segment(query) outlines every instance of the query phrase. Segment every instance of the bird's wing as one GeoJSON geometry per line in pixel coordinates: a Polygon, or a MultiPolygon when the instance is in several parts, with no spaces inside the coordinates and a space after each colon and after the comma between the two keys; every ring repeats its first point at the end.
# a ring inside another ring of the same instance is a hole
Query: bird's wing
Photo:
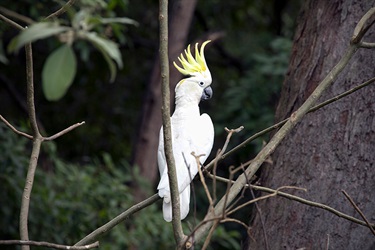
{"type": "Polygon", "coordinates": [[[204,154],[204,156],[200,157],[200,161],[202,165],[206,160],[210,154],[213,146],[214,140],[214,127],[211,119],[210,116],[204,113],[200,116],[198,124],[199,124],[199,133],[195,134],[195,138],[194,139],[191,143],[192,143],[192,148],[196,148],[195,154],[198,155],[204,154]]]}
{"type": "MultiPolygon", "coordinates": [[[[181,193],[187,188],[198,171],[197,163],[195,157],[190,154],[194,152],[196,156],[203,155],[203,156],[199,158],[201,164],[203,164],[209,155],[213,146],[214,136],[214,130],[211,118],[207,114],[203,114],[197,119],[195,119],[188,122],[179,123],[172,120],[172,144],[175,161],[179,191],[181,193]]],[[[161,179],[157,188],[159,191],[159,196],[164,198],[164,202],[170,202],[170,193],[168,176],[167,171],[162,132],[161,130],[159,141],[158,159],[159,169],[161,175],[161,179]]]]}
{"type": "Polygon", "coordinates": [[[196,159],[191,153],[194,152],[195,156],[204,155],[199,158],[200,163],[203,164],[208,157],[212,149],[214,138],[214,131],[213,124],[210,117],[206,114],[204,114],[195,119],[190,122],[186,123],[184,129],[185,133],[182,140],[177,139],[178,142],[176,146],[174,146],[174,152],[178,174],[178,181],[180,193],[187,187],[188,187],[192,180],[198,172],[198,167],[196,159]]]}

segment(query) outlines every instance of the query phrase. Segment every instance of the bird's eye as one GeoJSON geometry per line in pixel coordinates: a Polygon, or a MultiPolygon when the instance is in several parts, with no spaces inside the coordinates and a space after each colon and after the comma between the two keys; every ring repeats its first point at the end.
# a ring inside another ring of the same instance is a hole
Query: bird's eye
{"type": "Polygon", "coordinates": [[[204,84],[204,82],[199,82],[199,83],[202,87],[204,84]]]}

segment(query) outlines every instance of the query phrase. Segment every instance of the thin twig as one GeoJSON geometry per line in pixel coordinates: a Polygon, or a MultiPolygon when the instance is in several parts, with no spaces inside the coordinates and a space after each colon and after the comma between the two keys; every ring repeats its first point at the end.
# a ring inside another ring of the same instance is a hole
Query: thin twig
{"type": "Polygon", "coordinates": [[[117,225],[125,220],[127,220],[133,214],[139,211],[161,199],[158,194],[155,194],[150,197],[134,205],[111,220],[102,226],[98,228],[82,239],[75,244],[74,246],[82,246],[90,243],[97,240],[105,234],[107,233],[117,225]]]}
{"type": "Polygon", "coordinates": [[[17,23],[8,18],[1,14],[0,15],[0,19],[1,19],[12,26],[19,30],[23,30],[25,28],[23,27],[17,23]]]}
{"type": "Polygon", "coordinates": [[[22,15],[18,13],[8,9],[2,6],[0,6],[0,12],[7,16],[17,19],[27,24],[31,24],[34,23],[34,20],[26,16],[22,15]]]}
{"type": "Polygon", "coordinates": [[[74,124],[63,130],[49,137],[44,137],[43,139],[46,141],[50,141],[55,139],[65,134],[82,125],[85,124],[85,121],[82,122],[74,124]]]}
{"type": "Polygon", "coordinates": [[[52,248],[56,249],[60,249],[79,250],[89,249],[98,248],[99,246],[99,242],[97,241],[91,244],[86,245],[82,246],[73,246],[63,245],[47,242],[32,241],[16,240],[0,240],[0,245],[19,245],[38,246],[52,248]]]}
{"type": "Polygon", "coordinates": [[[346,191],[342,190],[342,191],[345,196],[349,201],[355,209],[360,215],[366,223],[373,234],[375,237],[375,231],[374,229],[364,214],[357,205],[356,205],[354,201],[349,195],[346,191]]]}
{"type": "Polygon", "coordinates": [[[215,220],[217,221],[214,221],[213,225],[210,230],[208,234],[202,247],[202,250],[206,250],[207,249],[213,235],[213,234],[217,227],[219,223],[219,219],[215,220]]]}
{"type": "Polygon", "coordinates": [[[227,215],[229,215],[243,208],[244,207],[254,203],[261,200],[267,199],[274,196],[278,195],[279,190],[288,189],[295,189],[302,190],[306,191],[306,189],[298,188],[300,187],[288,186],[283,186],[279,188],[272,193],[268,195],[263,196],[255,198],[249,201],[242,204],[227,212],[227,215]]]}
{"type": "Polygon", "coordinates": [[[325,249],[328,250],[329,250],[330,240],[330,234],[327,234],[326,246],[325,249]]]}
{"type": "Polygon", "coordinates": [[[66,4],[59,9],[53,13],[46,17],[46,19],[51,19],[49,18],[57,17],[61,15],[67,11],[74,3],[77,0],[69,0],[66,4]]]}
{"type": "MultiPolygon", "coordinates": [[[[269,246],[267,234],[265,225],[264,220],[264,218],[261,209],[256,201],[255,204],[254,204],[257,211],[258,215],[260,219],[263,235],[265,247],[266,250],[269,250],[269,246]]],[[[250,190],[252,197],[256,197],[255,196],[254,192],[252,188],[251,187],[250,190]]],[[[248,185],[250,186],[249,182],[248,185]]]]}
{"type": "Polygon", "coordinates": [[[11,124],[1,115],[0,116],[0,120],[2,120],[5,124],[6,125],[14,132],[29,139],[33,139],[33,136],[32,136],[28,134],[18,130],[11,124]]]}
{"type": "Polygon", "coordinates": [[[196,162],[198,170],[199,176],[207,196],[210,206],[209,210],[213,209],[214,206],[213,201],[204,177],[201,169],[201,165],[199,159],[201,157],[205,155],[203,154],[196,156],[194,151],[190,154],[196,159],[196,162]]]}
{"type": "MultiPolygon", "coordinates": [[[[303,204],[318,208],[323,209],[336,215],[337,216],[358,224],[364,226],[368,227],[369,226],[375,229],[375,224],[371,224],[369,225],[364,221],[358,219],[341,212],[333,208],[321,203],[311,201],[291,194],[265,187],[255,185],[251,185],[249,186],[255,190],[270,193],[277,193],[278,196],[282,197],[299,202],[303,204]]],[[[234,181],[222,177],[216,176],[215,177],[211,174],[207,175],[212,178],[215,178],[220,181],[227,183],[229,182],[234,183],[234,181]]]]}
{"type": "Polygon", "coordinates": [[[234,222],[243,226],[243,228],[244,226],[246,230],[249,236],[250,236],[249,233],[249,226],[243,222],[239,220],[232,218],[226,218],[224,219],[223,219],[219,222],[223,223],[230,222],[234,222]]]}

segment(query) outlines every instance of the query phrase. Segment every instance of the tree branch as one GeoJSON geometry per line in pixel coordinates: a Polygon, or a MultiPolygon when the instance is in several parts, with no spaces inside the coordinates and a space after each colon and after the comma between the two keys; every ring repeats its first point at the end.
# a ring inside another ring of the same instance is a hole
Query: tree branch
{"type": "MultiPolygon", "coordinates": [[[[27,44],[25,47],[26,53],[26,67],[27,89],[27,101],[28,111],[33,137],[33,145],[25,185],[22,197],[21,206],[19,228],[20,232],[20,236],[21,240],[29,241],[28,230],[28,217],[30,201],[31,192],[33,187],[34,178],[37,165],[38,158],[40,153],[40,149],[43,139],[39,131],[38,126],[36,121],[36,117],[34,99],[33,67],[32,48],[31,44],[27,44]]],[[[24,250],[28,250],[30,249],[29,245],[23,245],[22,248],[24,250]]]]}
{"type": "Polygon", "coordinates": [[[68,8],[69,8],[74,4],[76,0],[69,0],[67,3],[58,10],[46,17],[46,19],[50,19],[54,17],[57,17],[62,14],[66,12],[68,8]]]}
{"type": "Polygon", "coordinates": [[[80,126],[86,123],[85,122],[85,121],[82,122],[74,124],[67,128],[59,132],[52,136],[48,137],[44,137],[43,140],[48,141],[54,140],[55,139],[63,135],[80,126]]]}
{"type": "Polygon", "coordinates": [[[31,246],[38,246],[51,248],[58,249],[77,250],[80,250],[97,248],[99,247],[99,243],[98,241],[91,244],[86,245],[82,246],[74,246],[62,245],[53,243],[45,242],[32,241],[16,240],[0,240],[0,245],[19,245],[26,246],[24,245],[31,246]]]}
{"type": "Polygon", "coordinates": [[[28,134],[18,130],[11,124],[1,115],[0,116],[0,120],[2,120],[5,125],[7,125],[11,130],[17,134],[18,134],[27,138],[28,139],[33,139],[33,136],[32,136],[28,134]]]}
{"type": "MultiPolygon", "coordinates": [[[[12,17],[21,21],[27,24],[30,24],[35,23],[33,22],[35,21],[28,17],[15,12],[11,10],[4,8],[6,7],[0,6],[0,12],[8,16],[12,17]]],[[[17,28],[19,28],[18,26],[17,28]]],[[[22,28],[23,30],[23,27],[22,28]]]]}
{"type": "Polygon", "coordinates": [[[178,247],[184,242],[186,237],[183,232],[181,223],[179,194],[176,170],[172,147],[171,136],[170,109],[170,97],[169,74],[168,45],[168,0],[159,0],[159,11],[160,33],[160,47],[159,51],[161,71],[162,87],[162,114],[163,126],[164,144],[164,148],[167,164],[172,206],[172,222],[175,240],[178,247]]]}
{"type": "Polygon", "coordinates": [[[355,203],[353,199],[350,197],[348,193],[343,190],[342,191],[345,196],[349,201],[355,209],[360,215],[366,223],[370,230],[373,234],[375,237],[375,231],[373,227],[368,220],[364,214],[360,209],[355,203]]]}
{"type": "Polygon", "coordinates": [[[138,211],[139,211],[148,206],[159,200],[160,198],[158,194],[154,194],[154,195],[143,201],[139,203],[134,205],[130,208],[120,214],[113,219],[108,222],[104,225],[93,231],[93,232],[86,236],[74,245],[75,246],[82,246],[98,239],[107,233],[117,225],[127,219],[133,214],[138,211]]]}
{"type": "MultiPolygon", "coordinates": [[[[246,187],[250,187],[255,190],[269,193],[274,194],[272,193],[277,193],[278,196],[282,197],[299,202],[303,204],[318,208],[323,209],[334,214],[339,217],[343,218],[350,221],[363,226],[367,226],[371,227],[375,229],[375,224],[368,224],[365,222],[341,212],[333,208],[321,203],[311,201],[291,194],[269,188],[256,185],[250,185],[246,184],[246,187]]],[[[234,181],[218,176],[214,176],[211,174],[207,175],[211,178],[214,178],[222,182],[229,183],[227,182],[234,183],[234,181]]]]}

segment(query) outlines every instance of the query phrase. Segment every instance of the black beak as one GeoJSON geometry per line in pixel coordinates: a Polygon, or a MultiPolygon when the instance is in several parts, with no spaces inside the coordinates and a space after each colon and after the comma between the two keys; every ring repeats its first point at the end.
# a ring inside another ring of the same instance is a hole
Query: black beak
{"type": "Polygon", "coordinates": [[[205,88],[202,94],[201,99],[202,100],[206,100],[211,99],[213,95],[213,91],[211,87],[209,86],[205,88]]]}

